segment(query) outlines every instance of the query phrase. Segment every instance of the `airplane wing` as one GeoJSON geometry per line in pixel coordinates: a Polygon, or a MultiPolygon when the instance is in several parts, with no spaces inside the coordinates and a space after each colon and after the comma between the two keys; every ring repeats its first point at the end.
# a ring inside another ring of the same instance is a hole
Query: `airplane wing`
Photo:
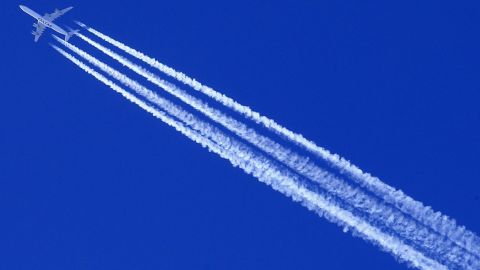
{"type": "Polygon", "coordinates": [[[33,25],[36,26],[36,30],[31,33],[35,36],[35,42],[37,42],[40,37],[45,29],[45,26],[42,24],[38,23],[33,25]]]}
{"type": "Polygon", "coordinates": [[[43,18],[51,22],[52,22],[59,17],[63,15],[72,9],[74,7],[69,7],[62,10],[60,10],[56,9],[54,12],[45,14],[43,18]]]}

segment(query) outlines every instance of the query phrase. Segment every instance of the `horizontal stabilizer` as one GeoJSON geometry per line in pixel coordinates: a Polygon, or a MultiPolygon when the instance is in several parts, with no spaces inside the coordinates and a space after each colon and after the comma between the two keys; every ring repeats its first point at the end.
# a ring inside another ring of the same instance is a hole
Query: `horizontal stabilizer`
{"type": "Polygon", "coordinates": [[[68,35],[65,35],[65,41],[69,42],[68,41],[72,36],[77,34],[80,30],[76,29],[77,30],[74,30],[67,26],[67,29],[70,31],[66,34],[68,35]]]}

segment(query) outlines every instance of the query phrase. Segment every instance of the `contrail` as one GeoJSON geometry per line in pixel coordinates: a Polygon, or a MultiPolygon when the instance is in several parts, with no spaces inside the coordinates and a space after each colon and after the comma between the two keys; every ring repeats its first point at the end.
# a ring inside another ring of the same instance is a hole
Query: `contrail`
{"type": "Polygon", "coordinates": [[[103,34],[92,28],[88,27],[84,23],[76,22],[81,26],[85,28],[90,32],[105,41],[152,66],[196,90],[201,92],[227,107],[237,112],[272,131],[277,134],[291,141],[322,158],[338,169],[340,173],[345,175],[386,201],[412,217],[430,227],[437,232],[453,241],[472,253],[480,257],[480,238],[472,232],[463,227],[456,224],[456,221],[447,216],[433,210],[429,206],[425,206],[420,202],[415,200],[402,192],[388,185],[377,178],[365,172],[345,159],[336,154],[331,153],[327,150],[317,145],[313,142],[303,137],[303,135],[293,132],[277,123],[273,120],[266,117],[244,105],[240,104],[231,98],[209,87],[204,85],[192,78],[167,66],[152,58],[108,36],[103,34]]]}
{"type": "MultiPolygon", "coordinates": [[[[472,255],[457,248],[450,241],[446,240],[425,228],[396,211],[385,206],[357,189],[353,188],[341,180],[322,170],[314,164],[265,137],[259,135],[253,130],[249,129],[241,123],[209,107],[187,94],[175,93],[182,91],[174,86],[166,86],[164,81],[159,86],[173,88],[168,91],[176,96],[180,95],[182,100],[194,107],[240,136],[306,177],[320,183],[322,188],[343,200],[355,208],[350,211],[359,210],[364,212],[369,222],[385,226],[394,231],[404,238],[408,239],[421,248],[425,250],[434,257],[447,264],[454,265],[467,269],[480,264],[472,255]]],[[[79,48],[56,37],[59,42],[102,70],[145,97],[152,103],[162,106],[165,102],[153,92],[105,64],[79,48]]],[[[130,67],[134,64],[125,59],[121,63],[130,67]]],[[[134,71],[142,67],[133,66],[134,71]]],[[[148,80],[160,80],[154,77],[148,80]]]]}
{"type": "MultiPolygon", "coordinates": [[[[377,201],[356,188],[353,188],[341,180],[324,171],[306,158],[295,153],[264,136],[260,135],[254,130],[249,128],[242,123],[209,106],[201,101],[152,73],[83,35],[77,34],[80,38],[113,58],[150,81],[204,114],[231,131],[238,136],[254,145],[302,175],[321,184],[322,188],[340,198],[359,210],[367,214],[368,221],[392,229],[402,237],[408,239],[431,254],[434,253],[433,257],[448,257],[450,261],[464,269],[474,269],[480,266],[478,259],[467,252],[455,247],[455,244],[420,224],[404,216],[404,214],[377,201]]],[[[115,77],[119,77],[118,72],[114,71],[106,65],[82,50],[57,38],[57,40],[79,55],[109,74],[116,73],[115,77]]],[[[142,86],[123,79],[124,83],[129,87],[138,88],[142,86]]],[[[156,94],[148,90],[148,97],[156,94]]]]}
{"type": "MultiPolygon", "coordinates": [[[[139,99],[71,55],[57,47],[53,46],[58,52],[82,69],[132,102],[174,128],[190,139],[200,144],[221,157],[231,162],[233,166],[237,166],[247,173],[252,175],[273,188],[321,215],[323,215],[329,220],[341,226],[352,229],[355,233],[364,239],[374,243],[415,267],[422,269],[448,269],[445,266],[427,257],[398,239],[379,230],[353,214],[341,208],[335,201],[328,197],[314,192],[299,184],[299,179],[288,171],[279,167],[263,156],[251,150],[246,146],[230,138],[225,140],[225,136],[219,133],[211,134],[212,138],[218,139],[217,144],[184,126],[184,125],[139,99]]],[[[187,122],[198,121],[192,114],[181,121],[187,122]]],[[[203,132],[208,133],[209,127],[203,132]]],[[[179,119],[184,116],[177,115],[179,119]]],[[[189,114],[184,112],[185,116],[189,114]]]]}

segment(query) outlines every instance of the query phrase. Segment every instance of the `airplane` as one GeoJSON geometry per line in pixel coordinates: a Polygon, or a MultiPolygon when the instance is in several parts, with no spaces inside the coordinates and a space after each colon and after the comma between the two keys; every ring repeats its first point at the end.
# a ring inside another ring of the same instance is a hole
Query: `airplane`
{"type": "Polygon", "coordinates": [[[65,41],[68,41],[70,37],[76,34],[80,30],[72,30],[68,32],[64,30],[60,27],[53,23],[54,20],[63,15],[72,9],[74,7],[69,7],[62,10],[55,9],[54,13],[46,13],[43,17],[34,11],[23,5],[19,5],[20,9],[31,16],[38,21],[32,25],[37,28],[31,33],[35,36],[35,43],[39,39],[46,27],[50,28],[59,33],[65,36],[65,41]]]}

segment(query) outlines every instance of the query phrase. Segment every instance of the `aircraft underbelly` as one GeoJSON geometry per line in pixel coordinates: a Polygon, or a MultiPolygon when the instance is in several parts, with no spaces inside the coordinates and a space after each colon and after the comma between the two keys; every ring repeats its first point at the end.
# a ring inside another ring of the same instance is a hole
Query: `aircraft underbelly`
{"type": "Polygon", "coordinates": [[[54,24],[51,24],[49,27],[55,31],[60,34],[66,35],[68,33],[65,31],[61,28],[54,24]]]}

